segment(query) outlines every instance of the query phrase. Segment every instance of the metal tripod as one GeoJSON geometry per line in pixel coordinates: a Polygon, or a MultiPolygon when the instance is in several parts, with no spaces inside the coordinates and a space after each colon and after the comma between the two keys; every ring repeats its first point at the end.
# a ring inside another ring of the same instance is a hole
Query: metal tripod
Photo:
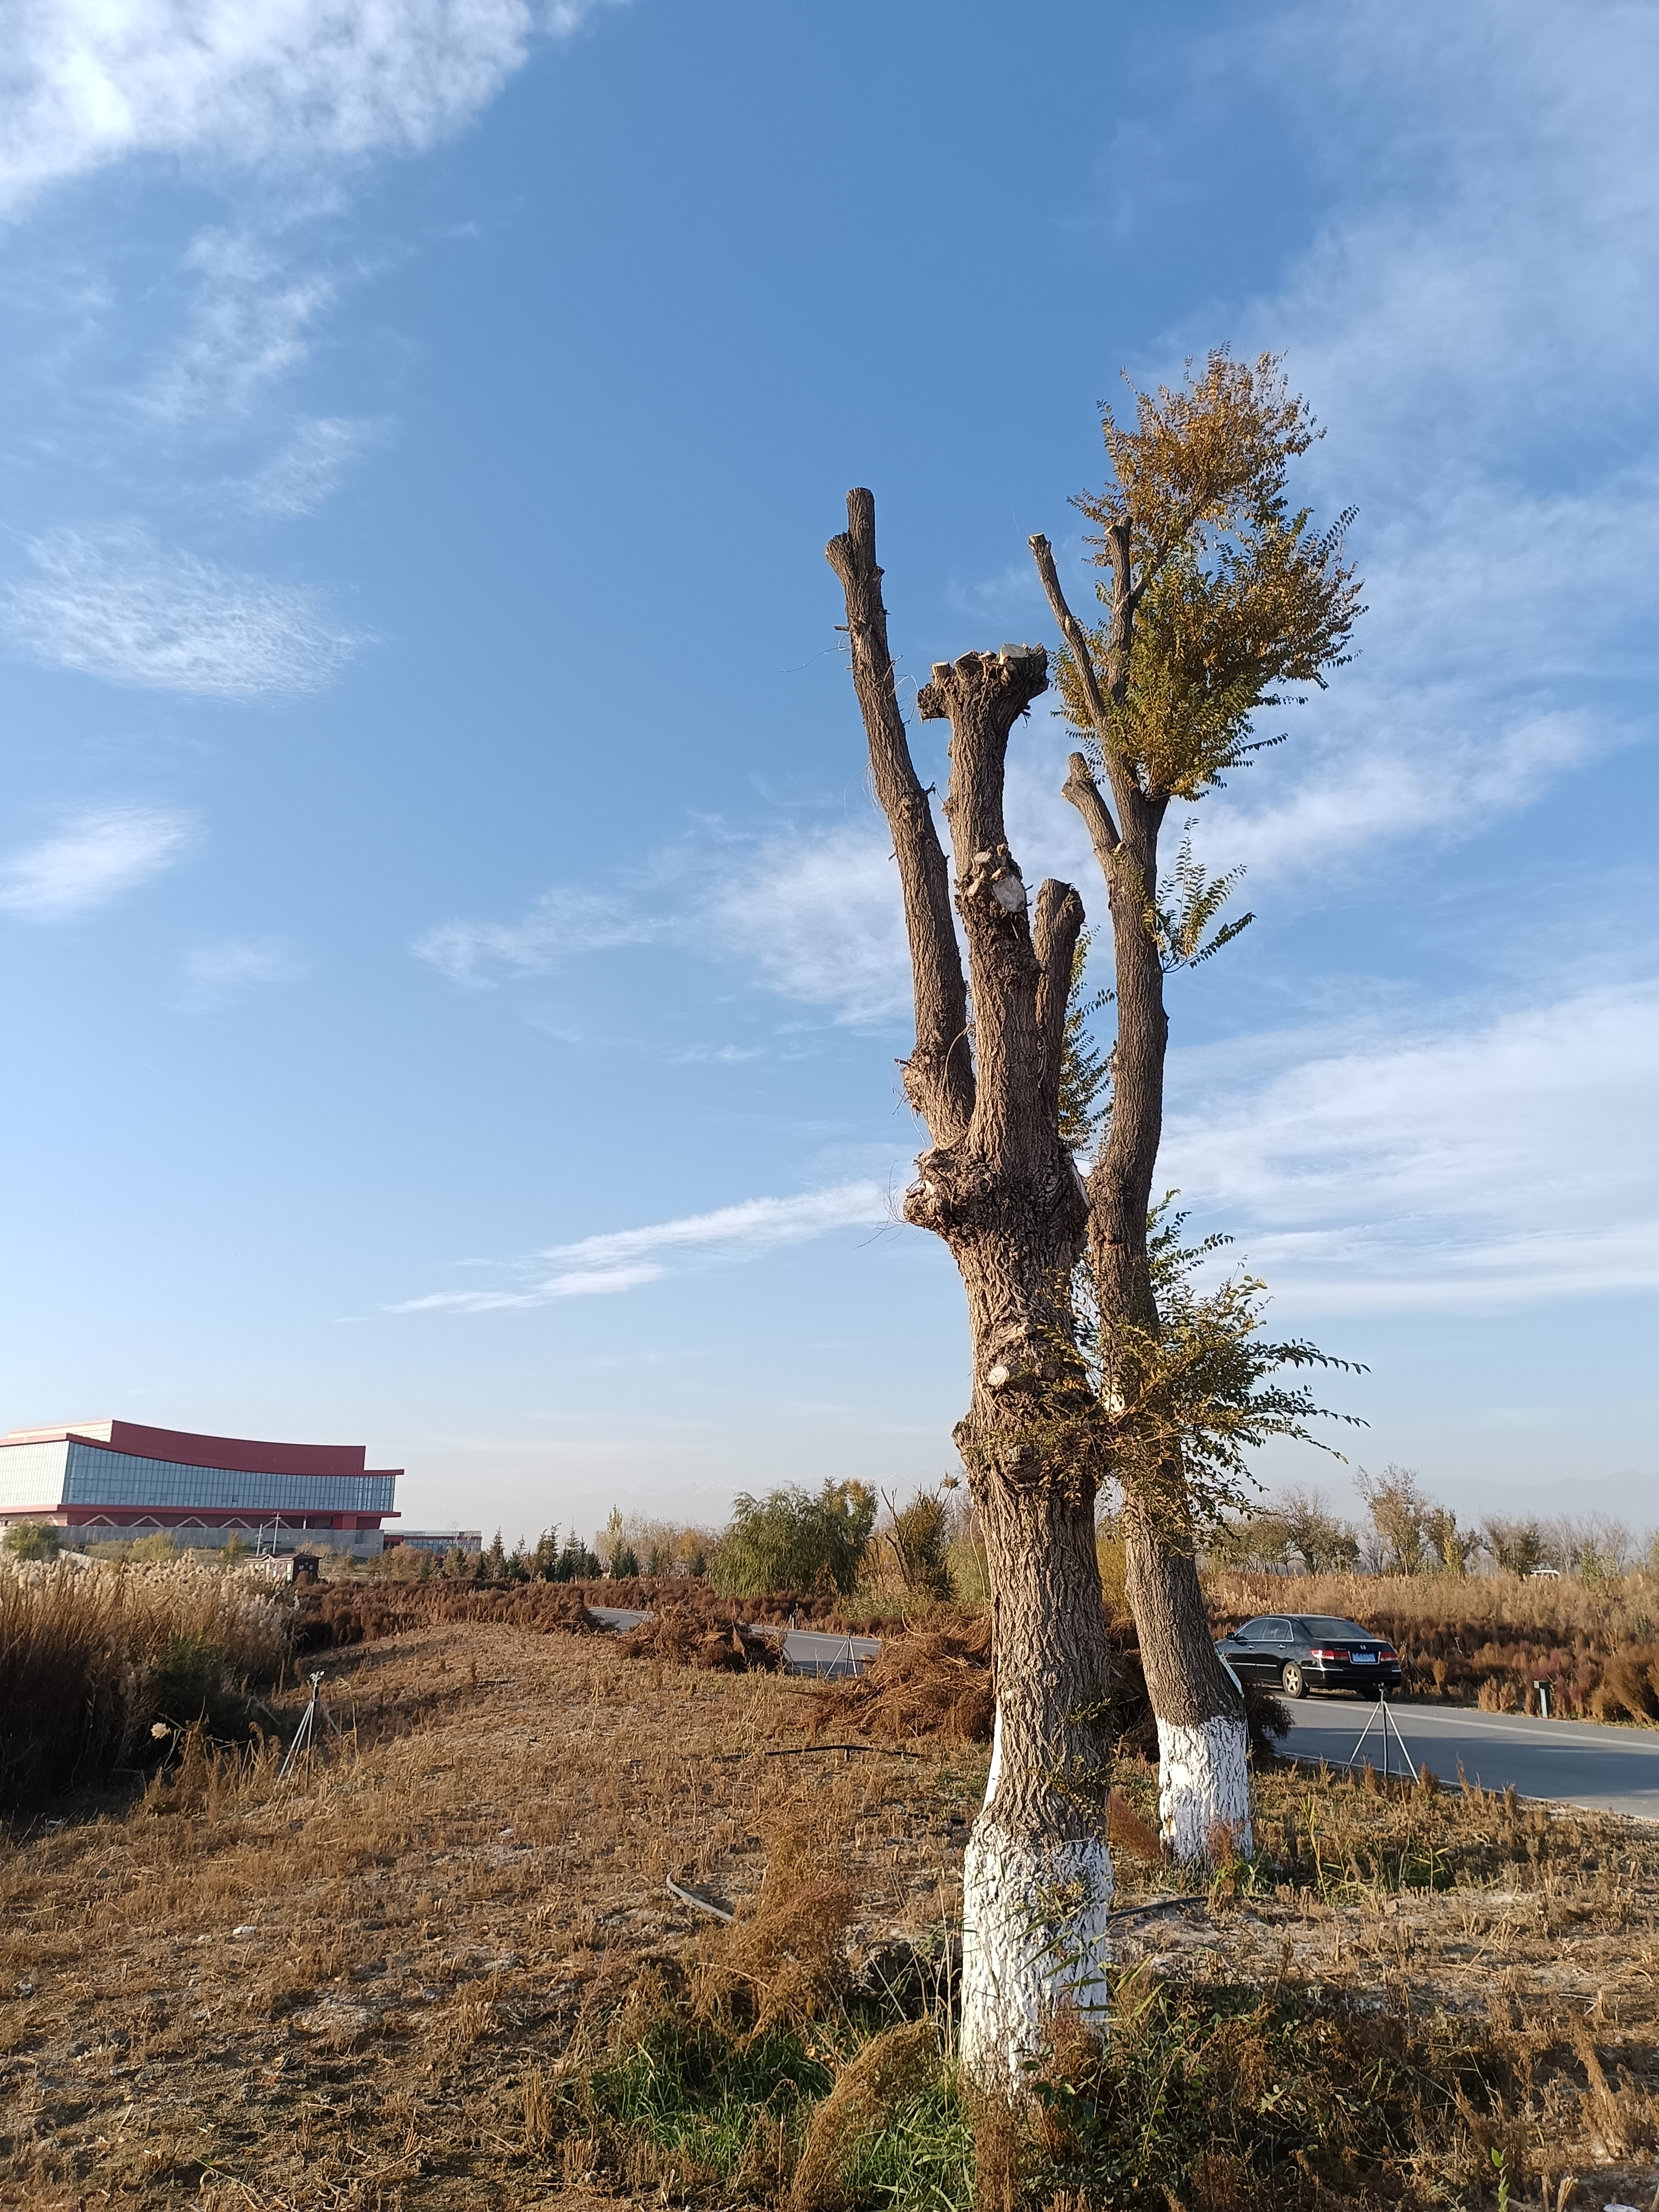
{"type": "Polygon", "coordinates": [[[324,1675],[321,1670],[310,1674],[311,1694],[293,1740],[280,1767],[276,1779],[279,1783],[287,1778],[302,1755],[307,1757],[320,1745],[318,1723],[319,1720],[337,1736],[343,1734],[338,1726],[320,1704],[320,1686],[324,1675]]]}
{"type": "Polygon", "coordinates": [[[1346,1765],[1350,1771],[1358,1763],[1361,1753],[1373,1728],[1381,1721],[1382,1753],[1382,1778],[1386,1781],[1389,1777],[1389,1757],[1390,1735],[1401,1753],[1402,1777],[1413,1777],[1415,1773],[1411,1753],[1398,1728],[1385,1692],[1379,1690],[1375,1710],[1369,1716],[1346,1765]]]}

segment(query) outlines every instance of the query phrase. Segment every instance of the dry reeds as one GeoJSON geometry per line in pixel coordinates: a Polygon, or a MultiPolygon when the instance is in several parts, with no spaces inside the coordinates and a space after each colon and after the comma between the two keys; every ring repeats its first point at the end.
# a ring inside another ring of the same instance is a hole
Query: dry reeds
{"type": "Polygon", "coordinates": [[[696,2003],[700,2010],[727,2013],[735,2006],[751,2022],[748,2037],[756,2040],[779,2025],[798,2030],[823,2017],[838,2001],[849,1978],[845,1940],[856,1911],[856,1894],[834,1856],[827,1853],[820,1831],[798,1817],[785,1817],[773,1826],[764,1880],[752,1915],[739,1919],[718,1940],[697,1975],[696,2003]]]}
{"type": "Polygon", "coordinates": [[[62,1559],[50,1564],[0,1566],[0,1807],[13,1810],[37,1803],[55,1790],[100,1778],[132,1757],[155,1724],[180,1729],[203,1719],[232,1728],[246,1720],[238,1686],[276,1678],[289,1650],[292,1612],[283,1598],[237,1580],[187,1566],[94,1568],[62,1559]]]}
{"type": "Polygon", "coordinates": [[[817,1735],[826,1728],[852,1727],[866,1734],[900,1741],[922,1737],[976,1744],[990,1741],[994,1709],[990,1665],[990,1619],[985,1614],[949,1626],[919,1630],[885,1638],[881,1652],[861,1675],[844,1683],[823,1686],[811,1696],[809,1728],[817,1735]]]}
{"type": "Polygon", "coordinates": [[[781,1639],[755,1633],[736,1622],[714,1624],[685,1610],[671,1610],[642,1622],[623,1638],[618,1648],[629,1659],[650,1658],[702,1671],[732,1673],[779,1670],[783,1663],[781,1639]]]}

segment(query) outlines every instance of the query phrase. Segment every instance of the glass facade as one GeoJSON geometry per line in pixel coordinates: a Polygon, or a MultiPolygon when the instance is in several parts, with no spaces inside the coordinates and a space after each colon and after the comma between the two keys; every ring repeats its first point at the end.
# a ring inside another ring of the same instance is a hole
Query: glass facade
{"type": "Polygon", "coordinates": [[[204,1468],[112,1452],[96,1445],[72,1440],[62,1495],[63,1504],[131,1507],[155,1506],[289,1514],[319,1513],[389,1513],[394,1510],[395,1475],[367,1474],[346,1476],[289,1475],[204,1468]]]}
{"type": "Polygon", "coordinates": [[[0,1511],[46,1508],[63,1503],[69,1446],[64,1440],[9,1446],[0,1451],[0,1511]]]}
{"type": "Polygon", "coordinates": [[[70,1504],[131,1508],[152,1507],[288,1516],[389,1513],[394,1510],[395,1474],[330,1476],[289,1475],[206,1468],[131,1455],[72,1439],[9,1446],[0,1450],[0,1512],[46,1509],[70,1504]]]}

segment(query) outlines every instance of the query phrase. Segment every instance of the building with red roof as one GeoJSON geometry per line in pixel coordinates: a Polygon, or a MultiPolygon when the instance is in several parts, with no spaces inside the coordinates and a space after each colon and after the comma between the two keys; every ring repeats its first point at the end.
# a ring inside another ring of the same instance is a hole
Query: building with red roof
{"type": "Polygon", "coordinates": [[[174,1532],[181,1545],[218,1548],[234,1538],[280,1550],[329,1548],[368,1556],[383,1549],[382,1522],[396,1518],[395,1486],[402,1470],[368,1470],[365,1447],[275,1443],[196,1434],[109,1419],[54,1428],[16,1430],[0,1437],[0,1529],[21,1520],[52,1522],[73,1547],[174,1532]]]}

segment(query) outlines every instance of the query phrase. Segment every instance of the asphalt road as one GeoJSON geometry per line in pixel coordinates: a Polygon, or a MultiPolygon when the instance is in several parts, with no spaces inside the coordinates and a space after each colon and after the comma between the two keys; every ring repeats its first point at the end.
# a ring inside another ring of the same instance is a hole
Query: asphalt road
{"type": "MultiPolygon", "coordinates": [[[[1622,1728],[1407,1703],[1389,1705],[1414,1771],[1425,1764],[1447,1786],[1456,1786],[1461,1773],[1489,1790],[1513,1787],[1522,1795],[1659,1820],[1659,1729],[1622,1728]]],[[[1344,1765],[1353,1754],[1368,1718],[1372,1725],[1360,1759],[1382,1769],[1382,1707],[1342,1697],[1316,1697],[1288,1704],[1294,1727],[1283,1749],[1296,1756],[1344,1765]]],[[[828,1677],[858,1673],[881,1650],[878,1639],[762,1626],[758,1632],[781,1635],[790,1670],[828,1677]]],[[[648,1615],[621,1608],[592,1607],[597,1616],[624,1632],[648,1615]]],[[[1397,1771],[1406,1758],[1391,1734],[1387,1764],[1397,1771]]]]}
{"type": "MultiPolygon", "coordinates": [[[[1523,1796],[1548,1799],[1659,1820],[1659,1729],[1623,1728],[1408,1703],[1389,1704],[1414,1769],[1425,1765],[1445,1784],[1455,1786],[1460,1771],[1489,1790],[1513,1787],[1523,1796]]],[[[1282,1748],[1288,1753],[1346,1764],[1368,1718],[1373,1723],[1361,1758],[1382,1770],[1381,1708],[1370,1703],[1332,1696],[1290,1703],[1294,1730],[1282,1748]]],[[[1391,1771],[1403,1763],[1398,1745],[1390,1738],[1388,1763],[1391,1771]]]]}
{"type": "MultiPolygon", "coordinates": [[[[757,1626],[757,1633],[782,1636],[785,1661],[791,1670],[826,1678],[858,1674],[881,1649],[878,1639],[819,1632],[781,1629],[764,1624],[757,1626]]],[[[644,1611],[592,1606],[590,1612],[623,1634],[650,1616],[644,1611]]]]}

